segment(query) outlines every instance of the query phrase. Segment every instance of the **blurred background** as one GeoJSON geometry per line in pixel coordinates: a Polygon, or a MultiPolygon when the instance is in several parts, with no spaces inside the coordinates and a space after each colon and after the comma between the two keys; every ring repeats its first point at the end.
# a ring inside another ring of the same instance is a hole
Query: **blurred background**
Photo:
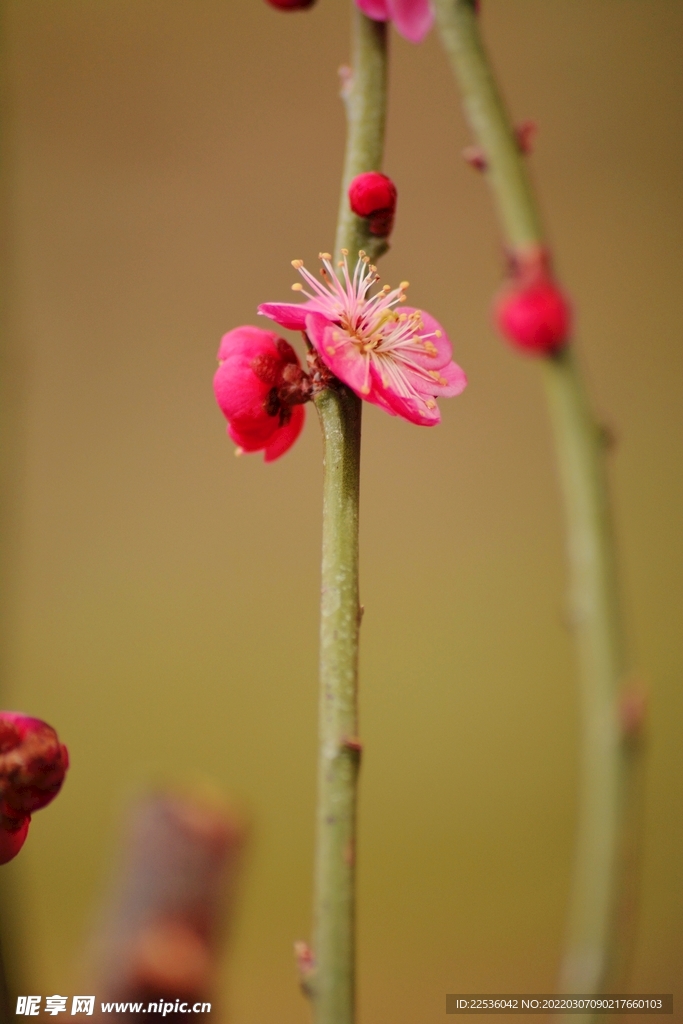
{"type": "MultiPolygon", "coordinates": [[[[301,441],[281,461],[266,467],[258,455],[236,459],[210,388],[220,334],[255,319],[258,302],[289,298],[293,257],[310,262],[333,242],[344,135],[336,69],[348,58],[348,0],[321,0],[307,13],[284,13],[252,0],[7,0],[2,4],[4,460],[3,703],[52,722],[72,752],[72,768],[62,796],[35,818],[26,848],[2,874],[13,893],[23,992],[75,994],[83,971],[83,952],[119,850],[122,821],[132,799],[162,781],[214,788],[239,802],[253,825],[223,980],[222,1005],[236,1024],[295,1024],[310,1013],[295,983],[292,943],[310,937],[322,445],[313,409],[301,441]]],[[[445,992],[553,991],[569,887],[576,809],[577,708],[571,639],[566,629],[561,510],[539,374],[495,337],[487,309],[504,269],[499,234],[485,183],[459,156],[470,139],[436,34],[416,48],[392,34],[391,93],[385,168],[399,186],[398,216],[383,279],[411,281],[411,299],[444,323],[471,382],[462,398],[442,402],[443,425],[423,430],[366,407],[362,497],[362,774],[359,864],[360,1022],[403,1024],[443,1020],[445,992]]],[[[683,5],[675,0],[484,0],[483,24],[514,118],[538,120],[539,134],[531,165],[561,275],[577,304],[579,351],[597,413],[618,439],[610,463],[631,661],[650,692],[641,902],[631,991],[668,992],[683,996],[682,551],[682,321],[683,5]]]]}

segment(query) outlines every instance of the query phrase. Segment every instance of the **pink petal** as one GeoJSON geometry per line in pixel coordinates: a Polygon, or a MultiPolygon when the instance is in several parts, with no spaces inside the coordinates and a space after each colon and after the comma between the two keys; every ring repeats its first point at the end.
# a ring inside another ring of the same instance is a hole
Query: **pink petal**
{"type": "Polygon", "coordinates": [[[221,364],[215,374],[213,383],[216,400],[226,419],[245,419],[260,420],[267,415],[263,408],[269,389],[268,385],[258,379],[248,363],[244,365],[241,358],[228,358],[221,364]]]}
{"type": "Polygon", "coordinates": [[[247,419],[230,421],[227,428],[227,433],[237,446],[241,448],[246,452],[252,452],[262,450],[268,445],[275,434],[280,429],[278,417],[263,415],[260,420],[247,419]]]}
{"type": "Polygon", "coordinates": [[[431,29],[434,21],[434,13],[430,0],[386,0],[390,16],[398,32],[411,43],[420,43],[431,29]]]}
{"type": "Polygon", "coordinates": [[[244,325],[228,332],[222,337],[217,356],[218,360],[223,361],[237,353],[247,362],[264,352],[270,352],[275,351],[274,347],[279,335],[273,332],[249,325],[244,325]]]}
{"type": "Polygon", "coordinates": [[[357,7],[368,17],[374,20],[383,21],[388,20],[390,16],[388,8],[387,0],[356,0],[357,7]]]}
{"type": "Polygon", "coordinates": [[[302,303],[267,303],[259,305],[257,313],[268,317],[286,329],[301,331],[305,329],[306,317],[309,311],[309,302],[302,303]]]}
{"type": "Polygon", "coordinates": [[[265,447],[264,460],[267,464],[282,456],[296,441],[303,427],[305,418],[305,407],[301,405],[292,406],[292,416],[288,423],[277,429],[272,439],[265,447]]]}
{"type": "Polygon", "coordinates": [[[426,380],[417,374],[407,371],[412,384],[419,393],[426,396],[453,397],[461,393],[467,385],[467,378],[463,370],[455,362],[451,362],[445,366],[439,368],[438,372],[441,379],[444,383],[434,379],[426,380]]]}
{"type": "MultiPolygon", "coordinates": [[[[431,335],[427,340],[427,344],[431,343],[430,347],[434,346],[436,352],[431,355],[426,349],[424,353],[411,353],[410,358],[419,365],[429,370],[440,369],[452,360],[452,345],[446,333],[437,320],[421,309],[421,315],[423,327],[420,331],[420,335],[431,335]],[[436,336],[438,331],[441,336],[436,336]]],[[[412,307],[401,307],[400,312],[410,315],[416,310],[412,307]]]]}
{"type": "Polygon", "coordinates": [[[342,382],[346,384],[361,398],[370,400],[370,386],[366,379],[366,359],[361,354],[357,346],[345,336],[341,328],[332,323],[320,314],[310,313],[306,320],[306,328],[309,337],[325,364],[342,382]]]}
{"type": "Polygon", "coordinates": [[[432,408],[426,404],[429,398],[425,399],[421,396],[410,396],[406,397],[398,395],[388,386],[384,391],[384,396],[394,413],[411,422],[418,425],[431,426],[438,424],[441,418],[439,409],[435,401],[431,400],[433,404],[432,408]]]}

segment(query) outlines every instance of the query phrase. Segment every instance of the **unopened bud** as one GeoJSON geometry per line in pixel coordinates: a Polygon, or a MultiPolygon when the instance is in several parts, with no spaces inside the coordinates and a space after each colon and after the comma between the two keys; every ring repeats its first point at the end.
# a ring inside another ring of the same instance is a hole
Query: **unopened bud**
{"type": "Polygon", "coordinates": [[[388,236],[392,230],[397,200],[397,190],[392,180],[382,173],[372,171],[358,175],[350,184],[348,192],[350,207],[355,214],[368,219],[370,233],[377,236],[384,237],[388,236]]]}
{"type": "Polygon", "coordinates": [[[60,790],[69,763],[67,748],[60,742],[54,729],[40,720],[12,712],[0,712],[0,863],[5,863],[18,853],[26,837],[32,813],[50,803],[60,790]]]}
{"type": "Polygon", "coordinates": [[[547,250],[536,248],[524,253],[516,254],[513,260],[511,278],[502,288],[494,303],[494,319],[505,338],[515,347],[530,354],[547,355],[559,350],[567,343],[572,324],[572,315],[569,301],[552,277],[547,250]]]}
{"type": "Polygon", "coordinates": [[[291,10],[304,9],[312,6],[315,0],[266,0],[272,6],[284,10],[291,10]]]}

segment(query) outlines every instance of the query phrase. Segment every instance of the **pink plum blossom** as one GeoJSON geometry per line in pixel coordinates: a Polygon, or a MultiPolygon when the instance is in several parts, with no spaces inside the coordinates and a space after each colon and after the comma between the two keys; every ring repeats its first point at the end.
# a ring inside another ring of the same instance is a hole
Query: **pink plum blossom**
{"type": "Polygon", "coordinates": [[[382,21],[391,20],[400,34],[409,41],[415,43],[420,43],[432,27],[434,20],[434,12],[430,0],[355,0],[357,7],[373,20],[382,21]]]}
{"type": "Polygon", "coordinates": [[[411,307],[398,308],[406,299],[407,282],[392,290],[387,284],[371,296],[368,291],[380,278],[362,250],[352,275],[349,270],[346,250],[342,250],[342,280],[336,275],[328,253],[320,253],[322,281],[318,281],[298,259],[292,262],[309,286],[294,284],[293,289],[305,293],[307,301],[297,304],[268,303],[259,306],[259,313],[268,316],[284,328],[304,331],[328,369],[363,399],[379,406],[389,413],[421,425],[434,425],[441,420],[436,398],[458,395],[466,385],[465,373],[452,359],[451,344],[440,324],[427,313],[411,307]]]}
{"type": "Polygon", "coordinates": [[[308,378],[301,368],[294,349],[275,333],[251,326],[241,326],[223,335],[218,353],[219,367],[214,378],[214,390],[219,407],[228,421],[227,432],[238,447],[238,453],[264,451],[264,461],[270,462],[280,457],[294,444],[302,429],[305,417],[302,403],[309,399],[308,378]]]}
{"type": "Polygon", "coordinates": [[[60,743],[54,728],[42,721],[19,713],[2,711],[0,715],[0,864],[8,863],[19,852],[27,836],[32,813],[44,807],[53,800],[61,788],[69,763],[67,747],[60,743]]]}

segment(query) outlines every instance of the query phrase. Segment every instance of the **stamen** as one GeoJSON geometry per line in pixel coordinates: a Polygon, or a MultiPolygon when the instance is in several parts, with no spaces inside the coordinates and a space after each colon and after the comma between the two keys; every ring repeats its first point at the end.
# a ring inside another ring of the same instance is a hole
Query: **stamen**
{"type": "Polygon", "coordinates": [[[295,283],[291,286],[291,290],[296,291],[296,292],[303,291],[303,285],[300,283],[295,283]]]}
{"type": "Polygon", "coordinates": [[[299,259],[296,259],[291,261],[291,265],[297,270],[303,267],[304,265],[304,261],[299,259]]]}
{"type": "Polygon", "coordinates": [[[349,252],[349,250],[345,248],[342,248],[340,251],[343,256],[348,256],[349,252]]]}
{"type": "Polygon", "coordinates": [[[331,260],[332,257],[330,253],[322,252],[318,254],[318,258],[322,260],[331,260]]]}

